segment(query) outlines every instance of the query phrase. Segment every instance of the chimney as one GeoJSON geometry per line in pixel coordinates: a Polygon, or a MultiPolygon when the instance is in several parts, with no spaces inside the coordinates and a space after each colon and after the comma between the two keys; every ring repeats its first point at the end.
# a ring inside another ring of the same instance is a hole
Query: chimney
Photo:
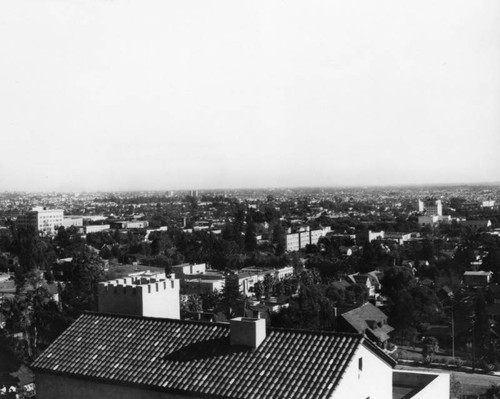
{"type": "Polygon", "coordinates": [[[263,342],[266,336],[266,321],[262,318],[258,318],[238,317],[230,320],[230,345],[238,345],[256,348],[263,342]]]}

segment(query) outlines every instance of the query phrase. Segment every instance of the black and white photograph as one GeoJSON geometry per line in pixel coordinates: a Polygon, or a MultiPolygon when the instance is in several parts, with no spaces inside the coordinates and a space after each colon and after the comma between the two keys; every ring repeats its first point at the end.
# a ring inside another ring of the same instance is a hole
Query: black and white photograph
{"type": "Polygon", "coordinates": [[[500,1],[496,0],[140,0],[0,0],[0,399],[489,399],[500,398],[500,1]]]}

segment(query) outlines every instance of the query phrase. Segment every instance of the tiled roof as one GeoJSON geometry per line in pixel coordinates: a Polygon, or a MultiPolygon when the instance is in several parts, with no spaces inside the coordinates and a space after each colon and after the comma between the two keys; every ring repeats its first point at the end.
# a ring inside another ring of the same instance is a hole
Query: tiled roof
{"type": "Polygon", "coordinates": [[[33,364],[35,371],[99,380],[105,382],[139,386],[143,388],[212,397],[241,398],[326,398],[331,396],[358,347],[362,345],[374,351],[390,364],[394,363],[360,335],[293,330],[268,329],[266,340],[256,349],[229,345],[230,324],[86,313],[64,332],[33,364]]]}

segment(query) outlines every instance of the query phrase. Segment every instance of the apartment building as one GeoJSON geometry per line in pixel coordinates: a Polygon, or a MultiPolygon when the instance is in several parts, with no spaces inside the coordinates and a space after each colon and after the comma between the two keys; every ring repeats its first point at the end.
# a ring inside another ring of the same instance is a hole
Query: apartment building
{"type": "Polygon", "coordinates": [[[17,225],[21,227],[29,227],[34,228],[37,232],[49,235],[54,234],[57,230],[57,228],[64,225],[64,211],[60,209],[48,209],[41,207],[36,207],[29,211],[17,217],[17,225]]]}
{"type": "Polygon", "coordinates": [[[286,235],[286,250],[290,252],[293,251],[298,251],[306,247],[306,245],[316,245],[319,241],[320,238],[326,236],[331,230],[330,226],[319,229],[311,230],[309,226],[304,226],[295,229],[293,232],[291,228],[286,235]]]}
{"type": "Polygon", "coordinates": [[[433,215],[438,216],[442,216],[442,204],[441,200],[429,199],[427,200],[419,200],[418,203],[418,208],[419,212],[424,213],[425,213],[430,216],[433,215]]]}

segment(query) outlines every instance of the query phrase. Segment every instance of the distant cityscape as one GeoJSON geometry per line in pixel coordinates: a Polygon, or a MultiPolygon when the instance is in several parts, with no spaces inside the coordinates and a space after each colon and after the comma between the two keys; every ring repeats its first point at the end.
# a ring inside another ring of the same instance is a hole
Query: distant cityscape
{"type": "Polygon", "coordinates": [[[0,192],[0,395],[13,398],[155,397],[294,398],[414,398],[483,397],[494,394],[496,373],[500,365],[500,184],[416,187],[315,188],[74,193],[0,192]]]}

